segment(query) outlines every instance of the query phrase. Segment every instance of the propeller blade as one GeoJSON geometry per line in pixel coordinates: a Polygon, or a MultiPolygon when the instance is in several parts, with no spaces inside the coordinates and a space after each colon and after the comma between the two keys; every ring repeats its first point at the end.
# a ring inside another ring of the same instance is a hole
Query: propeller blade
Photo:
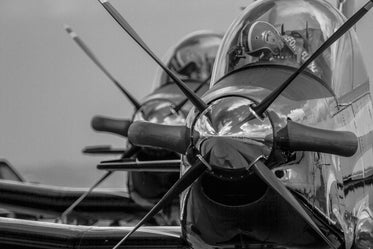
{"type": "Polygon", "coordinates": [[[116,244],[116,245],[113,249],[117,248],[131,235],[146,222],[159,212],[161,210],[171,201],[190,186],[199,176],[201,176],[206,169],[207,166],[198,158],[192,167],[187,170],[184,174],[169,190],[162,198],[144,217],[120,242],[116,244]]]}
{"type": "Polygon", "coordinates": [[[332,249],[337,247],[326,237],[315,223],[300,204],[290,192],[277,178],[270,169],[267,168],[261,161],[257,161],[252,167],[257,175],[265,182],[276,192],[287,202],[294,208],[297,212],[312,228],[332,249]]]}
{"type": "Polygon", "coordinates": [[[77,44],[86,54],[103,72],[119,89],[129,100],[134,106],[137,111],[140,107],[139,103],[127,90],[122,87],[119,83],[108,71],[100,62],[94,54],[78,35],[67,25],[65,25],[65,29],[67,32],[77,44]]]}
{"type": "MultiPolygon", "coordinates": [[[[175,105],[174,110],[176,113],[181,110],[182,107],[186,104],[189,99],[187,98],[181,102],[176,106],[175,105]]],[[[211,77],[210,75],[210,77],[200,84],[194,91],[194,93],[197,93],[206,83],[210,81],[211,77]]]]}
{"type": "MultiPolygon", "coordinates": [[[[282,149],[293,151],[310,151],[326,153],[338,155],[347,157],[352,156],[356,153],[358,146],[358,139],[354,133],[346,131],[335,131],[315,128],[300,124],[289,120],[287,126],[280,130],[275,137],[276,145],[282,149]]],[[[269,142],[272,140],[272,136],[265,139],[269,142]]]]}
{"type": "Polygon", "coordinates": [[[123,149],[114,149],[109,145],[99,145],[97,146],[85,146],[87,147],[83,148],[82,153],[87,154],[101,154],[105,155],[110,154],[121,154],[121,155],[126,151],[123,149]]]}
{"type": "Polygon", "coordinates": [[[91,121],[91,125],[94,130],[97,131],[101,131],[108,132],[120,135],[126,137],[127,137],[129,128],[131,124],[131,120],[123,120],[115,119],[99,116],[95,116],[91,121]]]}
{"type": "Polygon", "coordinates": [[[97,165],[98,170],[116,171],[139,172],[180,172],[180,168],[181,160],[165,160],[143,161],[120,161],[115,162],[102,162],[97,165]]]}
{"type": "Polygon", "coordinates": [[[358,11],[350,18],[319,47],[294,73],[283,83],[266,97],[257,105],[252,108],[258,116],[262,116],[267,109],[277,98],[283,91],[299,74],[303,72],[312,61],[321,54],[327,49],[337,40],[343,35],[363,17],[373,6],[373,0],[371,0],[367,3],[358,11]]]}
{"type": "Polygon", "coordinates": [[[190,130],[185,126],[176,126],[153,123],[141,121],[136,121],[129,126],[128,134],[128,138],[130,142],[138,146],[147,146],[163,148],[183,154],[185,153],[190,143],[190,130]]]}
{"type": "MultiPolygon", "coordinates": [[[[106,179],[114,172],[112,171],[108,171],[84,193],[74,202],[72,203],[70,207],[69,207],[61,214],[60,218],[57,218],[56,221],[60,220],[65,223],[67,215],[72,212],[73,209],[80,203],[100,184],[106,179]]],[[[133,156],[138,150],[137,147],[131,147],[128,151],[123,154],[123,158],[127,158],[127,160],[131,160],[129,158],[133,156]]]]}
{"type": "Polygon", "coordinates": [[[80,204],[91,192],[105,180],[113,173],[112,171],[108,171],[101,177],[85,192],[76,200],[62,213],[60,217],[55,220],[58,221],[60,220],[63,224],[65,224],[67,223],[67,216],[72,212],[74,208],[80,204]]]}
{"type": "Polygon", "coordinates": [[[201,112],[207,108],[207,104],[200,98],[179,79],[177,75],[166,66],[150,49],[141,38],[123,17],[107,0],[98,0],[102,5],[108,12],[117,22],[134,40],[140,47],[144,49],[147,54],[169,75],[171,79],[173,79],[178,86],[181,90],[194,105],[197,109],[201,112]]]}

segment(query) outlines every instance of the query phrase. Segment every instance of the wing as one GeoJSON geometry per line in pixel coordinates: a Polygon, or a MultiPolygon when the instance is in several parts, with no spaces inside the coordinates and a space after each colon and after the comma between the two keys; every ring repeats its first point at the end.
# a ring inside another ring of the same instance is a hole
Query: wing
{"type": "MultiPolygon", "coordinates": [[[[0,208],[4,208],[11,212],[15,213],[17,217],[24,217],[24,215],[45,218],[43,219],[57,218],[80,197],[88,190],[84,188],[61,187],[48,185],[14,181],[0,179],[0,208]]],[[[90,224],[95,220],[105,219],[130,221],[143,216],[149,210],[149,206],[142,206],[131,199],[128,193],[118,189],[106,189],[94,190],[80,202],[68,216],[71,218],[79,219],[90,224]]],[[[172,160],[150,161],[142,162],[130,160],[131,161],[116,160],[103,162],[98,165],[98,169],[108,171],[126,171],[149,172],[179,172],[180,168],[180,160],[172,160]]]]}
{"type": "MultiPolygon", "coordinates": [[[[51,249],[60,248],[72,248],[76,249],[89,248],[111,249],[119,240],[131,230],[131,227],[120,227],[116,228],[110,227],[95,227],[66,225],[34,221],[30,221],[6,218],[0,218],[0,248],[26,248],[30,249],[37,248],[51,249]]],[[[189,248],[186,243],[181,237],[181,230],[179,226],[169,227],[163,227],[144,227],[134,234],[128,241],[125,248],[189,248]]]]}
{"type": "MultiPolygon", "coordinates": [[[[0,207],[5,208],[16,213],[29,215],[40,216],[47,218],[56,218],[63,212],[77,199],[87,190],[84,188],[79,188],[61,187],[23,182],[18,182],[6,180],[0,180],[0,207]]],[[[135,203],[126,192],[115,189],[107,189],[103,190],[95,190],[80,203],[68,217],[79,217],[99,219],[119,219],[137,214],[140,218],[148,209],[135,203]]]]}

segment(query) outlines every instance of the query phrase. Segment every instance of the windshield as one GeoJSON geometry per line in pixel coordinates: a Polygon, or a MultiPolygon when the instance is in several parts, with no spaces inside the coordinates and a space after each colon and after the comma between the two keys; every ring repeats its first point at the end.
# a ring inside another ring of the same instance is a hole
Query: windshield
{"type": "MultiPolygon", "coordinates": [[[[165,57],[163,60],[169,69],[175,72],[178,76],[180,78],[185,81],[191,81],[204,82],[210,79],[215,58],[222,39],[222,35],[208,31],[196,31],[185,37],[167,52],[165,57]]],[[[163,69],[159,67],[153,85],[156,88],[172,82],[169,76],[165,73],[163,69]]]]}
{"type": "MultiPolygon", "coordinates": [[[[265,1],[258,1],[246,8],[241,17],[234,21],[224,38],[216,60],[211,83],[212,87],[219,79],[231,72],[249,65],[273,64],[298,68],[327,40],[344,22],[344,17],[333,7],[325,1],[313,0],[269,0],[265,1]]],[[[351,81],[355,84],[365,83],[363,79],[356,79],[357,75],[367,77],[357,43],[354,31],[347,33],[310,64],[305,70],[324,81],[338,96],[352,88],[351,81]]]]}

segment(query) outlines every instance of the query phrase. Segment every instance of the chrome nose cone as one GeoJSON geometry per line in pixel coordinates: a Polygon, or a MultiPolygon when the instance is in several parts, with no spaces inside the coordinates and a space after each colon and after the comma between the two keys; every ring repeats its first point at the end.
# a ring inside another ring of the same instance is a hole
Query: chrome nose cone
{"type": "Polygon", "coordinates": [[[247,117],[251,114],[251,106],[254,102],[247,98],[236,96],[231,96],[218,99],[212,102],[206,110],[197,117],[192,127],[193,145],[206,159],[212,168],[214,173],[219,170],[224,172],[241,171],[247,171],[252,161],[259,156],[268,157],[272,149],[272,143],[268,143],[265,138],[273,135],[273,128],[269,118],[260,119],[254,118],[247,121],[247,117]]]}
{"type": "Polygon", "coordinates": [[[213,167],[235,170],[236,169],[247,169],[254,158],[253,159],[254,155],[261,155],[266,152],[260,147],[255,145],[248,144],[241,140],[236,138],[226,137],[211,137],[204,140],[201,144],[201,155],[209,155],[208,160],[209,164],[213,167]]]}

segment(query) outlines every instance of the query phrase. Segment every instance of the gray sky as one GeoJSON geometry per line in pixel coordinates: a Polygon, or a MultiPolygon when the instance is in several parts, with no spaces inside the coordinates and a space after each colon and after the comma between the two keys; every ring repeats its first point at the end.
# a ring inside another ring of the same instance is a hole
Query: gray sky
{"type": "MultiPolygon", "coordinates": [[[[90,120],[94,115],[99,114],[121,118],[130,118],[133,110],[130,104],[67,35],[63,28],[64,23],[70,25],[95,53],[114,76],[136,97],[140,99],[150,92],[153,78],[157,67],[149,58],[119,27],[96,0],[0,0],[0,7],[0,158],[5,158],[18,168],[28,180],[50,184],[76,186],[87,186],[102,173],[95,169],[97,162],[108,158],[86,156],[81,154],[81,149],[87,145],[107,144],[122,148],[125,143],[124,139],[104,133],[95,133],[90,127],[90,120]]],[[[240,7],[248,5],[252,1],[248,0],[112,0],[112,4],[119,10],[155,52],[161,58],[169,47],[190,32],[201,29],[209,29],[223,33],[240,12],[240,7]]],[[[373,29],[373,14],[369,13],[358,26],[358,31],[368,70],[372,76],[373,52],[371,48],[373,29]]],[[[122,182],[121,175],[117,174],[106,186],[120,186],[122,182]]],[[[358,0],[358,5],[362,5],[365,1],[358,0]]]]}

